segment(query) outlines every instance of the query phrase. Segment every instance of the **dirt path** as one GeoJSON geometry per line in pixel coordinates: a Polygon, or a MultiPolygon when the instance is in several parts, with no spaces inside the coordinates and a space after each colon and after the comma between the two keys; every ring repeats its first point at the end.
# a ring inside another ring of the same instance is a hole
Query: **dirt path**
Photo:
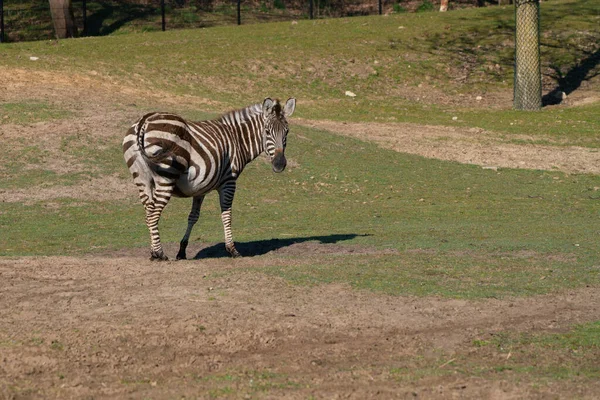
{"type": "Polygon", "coordinates": [[[583,321],[600,320],[600,291],[586,288],[557,295],[518,299],[473,301],[387,296],[353,290],[340,284],[311,287],[291,286],[281,279],[239,270],[279,262],[277,254],[239,260],[219,259],[161,264],[147,261],[137,254],[127,257],[107,258],[87,257],[81,258],[55,257],[0,260],[0,389],[0,396],[9,398],[13,395],[71,398],[133,397],[174,398],[221,393],[230,398],[258,397],[263,398],[372,398],[378,395],[382,398],[535,398],[572,393],[585,397],[598,392],[600,386],[579,388],[574,384],[540,388],[515,381],[489,380],[473,376],[455,375],[445,362],[468,356],[470,360],[507,357],[494,351],[477,353],[473,340],[488,340],[498,331],[557,332],[583,321]],[[410,368],[409,377],[433,363],[423,380],[402,380],[402,368],[410,368]],[[233,388],[235,392],[225,393],[223,387],[233,388]]]}
{"type": "MultiPolygon", "coordinates": [[[[593,149],[574,146],[566,147],[527,144],[523,145],[507,143],[501,139],[500,135],[480,129],[473,129],[403,123],[386,124],[378,123],[343,123],[331,121],[317,121],[301,120],[300,125],[331,131],[339,134],[376,142],[380,146],[400,152],[419,155],[425,157],[478,165],[488,168],[517,168],[547,170],[556,170],[572,173],[600,173],[600,151],[593,149]]],[[[532,139],[523,135],[520,139],[532,139]]]]}

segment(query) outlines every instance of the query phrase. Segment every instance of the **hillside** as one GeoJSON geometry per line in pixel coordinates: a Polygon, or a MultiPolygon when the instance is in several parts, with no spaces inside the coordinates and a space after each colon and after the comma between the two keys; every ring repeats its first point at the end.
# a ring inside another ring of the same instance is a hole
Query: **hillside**
{"type": "Polygon", "coordinates": [[[553,0],[542,4],[542,61],[545,104],[555,103],[553,93],[559,90],[568,94],[560,115],[548,112],[529,114],[527,118],[512,111],[513,43],[514,10],[512,6],[490,7],[442,13],[419,13],[247,25],[232,27],[126,34],[71,40],[3,45],[0,62],[4,66],[78,74],[102,81],[208,99],[217,104],[216,113],[269,95],[296,96],[301,102],[300,117],[344,121],[405,122],[480,128],[511,134],[527,133],[542,140],[562,141],[572,136],[573,142],[585,146],[597,146],[591,135],[598,131],[598,105],[600,37],[599,17],[593,0],[553,0]],[[31,56],[40,58],[34,62],[22,63],[31,56]],[[355,93],[356,98],[345,96],[346,90],[355,93]]]}

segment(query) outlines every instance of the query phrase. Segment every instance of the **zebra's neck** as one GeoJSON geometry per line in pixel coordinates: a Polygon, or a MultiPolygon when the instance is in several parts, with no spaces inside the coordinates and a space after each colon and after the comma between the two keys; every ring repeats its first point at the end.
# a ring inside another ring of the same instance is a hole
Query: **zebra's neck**
{"type": "Polygon", "coordinates": [[[232,111],[220,117],[220,122],[231,127],[239,144],[238,161],[242,164],[241,167],[256,158],[265,150],[263,134],[264,124],[262,109],[262,104],[257,104],[238,110],[232,111]]]}

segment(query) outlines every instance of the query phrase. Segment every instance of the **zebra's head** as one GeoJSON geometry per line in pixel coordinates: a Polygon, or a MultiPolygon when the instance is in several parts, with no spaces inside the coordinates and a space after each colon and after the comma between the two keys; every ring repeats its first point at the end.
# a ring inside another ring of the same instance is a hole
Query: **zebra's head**
{"type": "Polygon", "coordinates": [[[266,98],[262,106],[264,122],[264,140],[265,150],[270,159],[272,166],[274,172],[281,172],[285,169],[286,165],[285,151],[287,134],[289,130],[286,118],[292,115],[295,109],[295,98],[289,98],[283,107],[278,100],[273,100],[270,98],[266,98]]]}

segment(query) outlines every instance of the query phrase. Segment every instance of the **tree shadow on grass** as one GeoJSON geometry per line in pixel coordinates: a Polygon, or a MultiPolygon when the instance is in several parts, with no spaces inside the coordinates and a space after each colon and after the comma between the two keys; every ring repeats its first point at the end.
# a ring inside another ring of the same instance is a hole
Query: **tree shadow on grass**
{"type": "MultiPolygon", "coordinates": [[[[371,236],[368,234],[332,234],[334,235],[320,236],[298,237],[293,238],[261,240],[248,242],[236,242],[235,244],[238,251],[244,256],[252,257],[266,254],[270,252],[296,244],[313,241],[317,241],[321,244],[332,244],[353,239],[357,237],[371,236]]],[[[199,251],[193,259],[216,258],[230,257],[226,250],[223,243],[219,243],[205,248],[199,251]]]]}
{"type": "MultiPolygon", "coordinates": [[[[101,36],[113,33],[126,24],[138,20],[144,20],[148,17],[157,14],[160,10],[150,5],[123,3],[111,1],[100,1],[93,5],[95,9],[89,10],[90,14],[87,17],[86,36],[101,36]]],[[[148,26],[151,24],[147,22],[148,26]]]]}
{"type": "Polygon", "coordinates": [[[597,76],[600,72],[595,71],[597,65],[600,64],[600,50],[588,54],[588,56],[563,75],[559,67],[551,67],[555,72],[550,76],[557,81],[557,87],[542,97],[542,102],[544,106],[558,104],[562,102],[562,92],[569,95],[580,87],[583,82],[591,79],[597,76]]]}

